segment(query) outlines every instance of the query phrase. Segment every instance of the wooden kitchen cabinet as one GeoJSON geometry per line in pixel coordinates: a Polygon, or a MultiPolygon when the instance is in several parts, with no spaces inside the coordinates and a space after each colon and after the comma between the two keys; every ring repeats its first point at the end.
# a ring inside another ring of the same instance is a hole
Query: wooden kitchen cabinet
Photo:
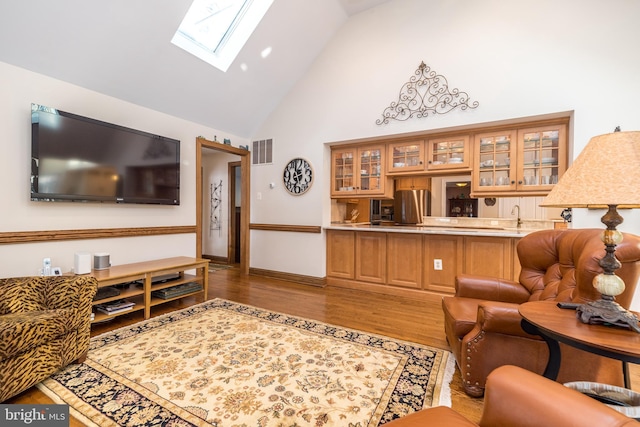
{"type": "Polygon", "coordinates": [[[386,283],[387,245],[387,233],[369,232],[357,232],[355,238],[355,279],[372,283],[382,284],[386,283]]]}
{"type": "Polygon", "coordinates": [[[496,194],[502,192],[513,192],[517,190],[516,181],[517,129],[508,129],[501,131],[479,134],[475,136],[476,153],[474,160],[473,175],[472,179],[473,197],[480,193],[496,194]]]}
{"type": "Polygon", "coordinates": [[[474,163],[472,181],[472,197],[505,196],[513,195],[528,196],[537,196],[546,195],[558,181],[567,168],[567,126],[564,121],[559,123],[485,133],[476,135],[474,143],[477,147],[474,163]]]}
{"type": "Polygon", "coordinates": [[[518,141],[517,186],[523,188],[527,191],[549,191],[562,175],[566,169],[567,159],[566,126],[549,126],[545,127],[522,129],[518,131],[518,141]]]}
{"type": "Polygon", "coordinates": [[[388,149],[387,153],[388,161],[388,173],[425,171],[425,166],[424,162],[425,158],[425,148],[423,140],[416,141],[392,143],[387,144],[388,149]]]}
{"type": "Polygon", "coordinates": [[[355,231],[327,230],[327,275],[332,277],[348,279],[355,279],[355,231]]]}
{"type": "Polygon", "coordinates": [[[387,197],[392,197],[393,189],[391,178],[387,178],[384,160],[385,144],[362,146],[336,149],[332,149],[332,175],[331,197],[368,197],[372,196],[387,197]]]}
{"type": "Polygon", "coordinates": [[[424,280],[424,289],[438,292],[451,293],[455,293],[455,277],[463,272],[464,242],[462,236],[448,235],[426,235],[424,238],[424,264],[423,268],[424,280]]]}
{"type": "Polygon", "coordinates": [[[468,232],[462,235],[456,234],[446,234],[389,232],[358,229],[344,230],[328,229],[327,234],[327,285],[336,286],[410,297],[433,295],[432,292],[450,294],[455,293],[455,277],[461,273],[517,280],[521,268],[515,251],[520,238],[495,236],[469,236],[468,232]]]}
{"type": "Polygon", "coordinates": [[[388,233],[387,240],[387,252],[388,256],[387,263],[387,284],[394,286],[398,286],[419,289],[422,287],[422,270],[423,250],[422,235],[416,234],[388,233]]]}
{"type": "Polygon", "coordinates": [[[513,249],[514,239],[507,237],[502,237],[464,236],[464,272],[470,274],[501,278],[511,280],[513,280],[513,249]]]}
{"type": "Polygon", "coordinates": [[[427,176],[415,176],[413,177],[404,177],[395,179],[395,187],[396,191],[401,190],[410,190],[419,189],[430,190],[431,178],[427,176]]]}
{"type": "Polygon", "coordinates": [[[426,169],[429,171],[444,171],[453,170],[458,171],[470,169],[472,164],[472,148],[470,142],[470,137],[467,135],[452,137],[427,140],[427,160],[426,169]]]}

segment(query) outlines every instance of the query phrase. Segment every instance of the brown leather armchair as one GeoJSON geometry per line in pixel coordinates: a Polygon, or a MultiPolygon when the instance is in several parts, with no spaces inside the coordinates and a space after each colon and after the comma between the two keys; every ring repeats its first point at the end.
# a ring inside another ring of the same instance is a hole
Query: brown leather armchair
{"type": "MultiPolygon", "coordinates": [[[[518,242],[517,251],[521,266],[519,282],[495,278],[466,275],[456,277],[456,295],[442,299],[445,322],[445,333],[460,370],[465,390],[470,396],[483,396],[487,375],[501,365],[515,365],[537,373],[543,373],[548,357],[548,348],[541,338],[525,333],[520,326],[521,318],[518,312],[518,305],[525,302],[542,300],[571,301],[581,303],[599,299],[600,295],[592,286],[593,277],[602,271],[597,261],[605,255],[604,246],[600,238],[602,229],[571,229],[567,230],[546,230],[529,233],[518,242]]],[[[563,382],[580,380],[602,382],[614,385],[623,385],[621,362],[598,356],[561,344],[562,359],[558,381],[563,382]]],[[[624,233],[624,240],[616,247],[616,255],[622,266],[616,272],[626,283],[626,291],[615,299],[624,307],[629,308],[640,274],[640,237],[624,233]]]]}
{"type": "Polygon", "coordinates": [[[0,403],[41,381],[71,363],[84,361],[89,350],[92,301],[97,289],[97,282],[95,278],[87,276],[49,276],[0,279],[0,360],[0,403]]]}
{"type": "Polygon", "coordinates": [[[436,426],[459,427],[503,427],[508,426],[529,427],[552,426],[556,427],[573,426],[622,427],[640,426],[638,422],[593,399],[553,381],[515,366],[502,366],[490,374],[487,380],[487,389],[484,401],[483,413],[479,424],[473,423],[448,407],[437,407],[422,410],[385,424],[385,427],[419,427],[436,426]]]}

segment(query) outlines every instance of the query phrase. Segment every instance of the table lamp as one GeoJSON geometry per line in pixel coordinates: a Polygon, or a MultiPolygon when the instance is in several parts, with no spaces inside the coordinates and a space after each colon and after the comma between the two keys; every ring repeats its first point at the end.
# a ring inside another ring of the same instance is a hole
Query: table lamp
{"type": "Polygon", "coordinates": [[[601,220],[606,227],[602,235],[606,254],[598,263],[604,271],[593,279],[593,286],[601,295],[601,299],[578,306],[578,318],[584,323],[594,323],[607,324],[628,327],[639,333],[638,318],[615,302],[615,296],[620,295],[625,289],[624,281],[614,273],[621,265],[615,256],[615,246],[622,241],[622,233],[615,228],[624,221],[617,208],[640,208],[640,131],[617,132],[593,137],[540,205],[544,207],[581,208],[609,208],[601,220]]]}

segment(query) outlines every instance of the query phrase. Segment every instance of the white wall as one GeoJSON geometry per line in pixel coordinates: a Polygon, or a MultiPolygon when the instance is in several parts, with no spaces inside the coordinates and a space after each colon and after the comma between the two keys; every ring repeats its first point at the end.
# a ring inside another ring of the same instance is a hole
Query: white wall
{"type": "MultiPolygon", "coordinates": [[[[0,175],[2,206],[0,213],[0,232],[101,228],[114,228],[195,225],[195,138],[200,135],[212,140],[215,134],[220,139],[231,138],[235,145],[248,143],[241,138],[135,105],[0,62],[0,105],[2,153],[0,160],[0,175]],[[31,102],[93,118],[181,140],[181,206],[173,206],[31,202],[29,192],[31,128],[31,102]]],[[[1,277],[37,274],[44,257],[51,257],[53,265],[68,271],[73,267],[73,256],[76,251],[110,252],[113,265],[172,256],[194,256],[196,248],[195,234],[174,235],[0,245],[1,277]]]]}
{"type": "MultiPolygon", "coordinates": [[[[304,77],[278,107],[257,134],[255,139],[274,138],[274,165],[252,169],[252,222],[328,225],[330,221],[329,143],[360,138],[451,127],[573,111],[574,120],[570,135],[575,153],[579,152],[592,136],[610,132],[619,124],[624,131],[640,129],[637,101],[640,90],[637,72],[640,67],[640,55],[636,54],[640,28],[635,22],[640,14],[640,2],[633,0],[481,0],[394,0],[352,17],[335,36],[304,77]],[[450,87],[467,92],[472,100],[480,103],[479,108],[379,126],[375,124],[386,107],[397,98],[401,86],[411,78],[421,61],[448,79],[450,87]],[[300,197],[288,196],[280,186],[272,192],[266,189],[266,182],[280,182],[283,165],[297,155],[308,159],[317,171],[316,181],[310,193],[300,197]],[[256,200],[256,192],[262,192],[262,200],[256,200]]],[[[271,266],[293,272],[300,268],[312,275],[325,276],[324,238],[304,239],[304,250],[295,250],[300,244],[300,236],[289,233],[252,233],[252,249],[277,246],[281,251],[252,252],[252,265],[267,268],[271,266]]],[[[599,217],[590,212],[576,212],[574,227],[599,226],[599,217]]],[[[640,235],[640,221],[628,220],[621,228],[640,235]]]]}

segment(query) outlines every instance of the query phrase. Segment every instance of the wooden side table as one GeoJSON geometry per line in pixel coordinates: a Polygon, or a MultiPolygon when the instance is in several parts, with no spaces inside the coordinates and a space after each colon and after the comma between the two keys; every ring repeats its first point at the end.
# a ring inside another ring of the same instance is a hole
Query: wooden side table
{"type": "Polygon", "coordinates": [[[576,316],[576,310],[559,308],[554,301],[527,302],[519,306],[519,312],[523,318],[521,324],[524,331],[531,334],[541,336],[545,341],[549,349],[549,361],[542,375],[554,381],[557,377],[560,365],[561,355],[559,344],[561,342],[576,348],[606,357],[623,361],[623,368],[625,387],[630,388],[630,384],[627,363],[640,364],[640,334],[629,329],[582,323],[576,316]]]}

